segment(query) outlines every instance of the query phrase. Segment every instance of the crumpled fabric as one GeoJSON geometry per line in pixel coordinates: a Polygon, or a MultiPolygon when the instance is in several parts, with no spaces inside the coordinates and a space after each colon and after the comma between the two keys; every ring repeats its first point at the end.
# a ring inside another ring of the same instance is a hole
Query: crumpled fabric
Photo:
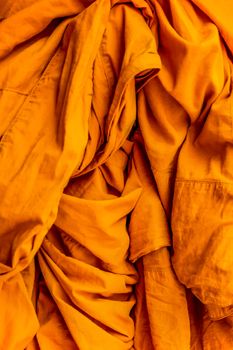
{"type": "Polygon", "coordinates": [[[100,350],[231,350],[233,346],[232,191],[232,104],[233,4],[229,1],[215,3],[201,0],[112,0],[19,0],[0,1],[0,199],[0,350],[57,350],[61,349],[100,350]]]}

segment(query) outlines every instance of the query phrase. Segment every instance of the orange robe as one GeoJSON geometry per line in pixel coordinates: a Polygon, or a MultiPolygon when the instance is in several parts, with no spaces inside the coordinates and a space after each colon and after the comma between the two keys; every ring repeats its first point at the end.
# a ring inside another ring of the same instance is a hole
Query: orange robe
{"type": "Polygon", "coordinates": [[[203,350],[231,350],[233,346],[233,314],[232,167],[233,84],[232,75],[233,35],[233,4],[228,0],[216,3],[206,0],[112,0],[83,1],[79,0],[6,0],[0,4],[0,300],[0,350],[203,350]]]}

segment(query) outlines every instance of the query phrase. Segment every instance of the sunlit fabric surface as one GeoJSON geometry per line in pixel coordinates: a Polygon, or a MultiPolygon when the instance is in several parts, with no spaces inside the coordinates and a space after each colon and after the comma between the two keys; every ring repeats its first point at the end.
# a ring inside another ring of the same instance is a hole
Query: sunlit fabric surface
{"type": "Polygon", "coordinates": [[[96,0],[0,0],[0,278],[0,350],[233,350],[233,342],[233,123],[232,58],[233,52],[233,3],[229,1],[214,2],[209,0],[96,0]]]}

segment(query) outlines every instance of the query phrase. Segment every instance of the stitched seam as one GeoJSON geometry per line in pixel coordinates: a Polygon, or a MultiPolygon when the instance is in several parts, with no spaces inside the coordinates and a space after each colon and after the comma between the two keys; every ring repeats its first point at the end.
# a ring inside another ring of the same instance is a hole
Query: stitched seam
{"type": "Polygon", "coordinates": [[[179,182],[196,183],[203,183],[216,184],[220,184],[233,185],[233,182],[227,182],[219,180],[207,180],[201,179],[203,180],[194,179],[194,180],[178,178],[178,179],[175,180],[175,182],[179,182]]]}
{"type": "Polygon", "coordinates": [[[109,78],[108,78],[106,70],[104,64],[103,58],[101,54],[99,56],[103,71],[107,82],[108,89],[110,90],[110,85],[109,78]]]}
{"type": "Polygon", "coordinates": [[[111,86],[114,86],[116,83],[116,79],[114,75],[113,69],[110,67],[108,58],[109,54],[108,54],[106,46],[107,40],[107,25],[103,35],[99,50],[100,61],[101,61],[102,66],[107,82],[108,88],[109,86],[109,90],[111,93],[111,86]]]}
{"type": "Polygon", "coordinates": [[[28,96],[29,94],[30,93],[25,93],[20,91],[9,88],[0,88],[0,91],[5,91],[14,93],[19,94],[24,96],[28,96]]]}

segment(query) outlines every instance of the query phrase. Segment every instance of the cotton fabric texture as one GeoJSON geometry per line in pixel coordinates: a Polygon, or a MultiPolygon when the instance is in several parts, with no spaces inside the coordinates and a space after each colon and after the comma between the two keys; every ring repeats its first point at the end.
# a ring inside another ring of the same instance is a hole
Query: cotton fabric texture
{"type": "Polygon", "coordinates": [[[214,2],[209,0],[95,0],[0,0],[0,287],[0,350],[233,350],[233,155],[232,140],[233,94],[232,90],[233,20],[233,3],[229,1],[214,2]]]}

